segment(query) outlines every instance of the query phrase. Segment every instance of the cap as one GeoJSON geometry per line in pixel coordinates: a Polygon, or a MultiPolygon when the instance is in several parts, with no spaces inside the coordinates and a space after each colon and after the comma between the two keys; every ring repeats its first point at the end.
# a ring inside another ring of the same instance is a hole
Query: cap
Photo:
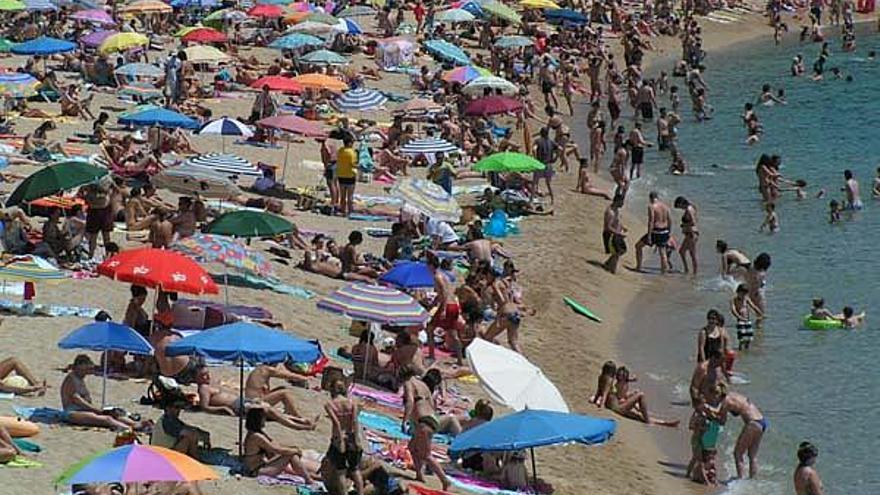
{"type": "Polygon", "coordinates": [[[95,364],[89,356],[85,354],[78,354],[75,358],[73,362],[73,366],[94,366],[95,364]]]}

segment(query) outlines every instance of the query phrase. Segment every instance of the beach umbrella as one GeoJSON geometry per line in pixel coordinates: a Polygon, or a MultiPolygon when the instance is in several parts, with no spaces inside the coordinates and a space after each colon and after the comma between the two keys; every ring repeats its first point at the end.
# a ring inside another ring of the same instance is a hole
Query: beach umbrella
{"type": "Polygon", "coordinates": [[[493,93],[499,90],[504,94],[509,95],[517,94],[519,88],[511,82],[503,78],[496,76],[481,76],[472,80],[466,84],[463,90],[466,94],[475,95],[480,95],[487,89],[491,90],[493,93]]]}
{"type": "Polygon", "coordinates": [[[242,158],[235,155],[228,154],[208,153],[188,159],[185,164],[192,167],[200,167],[225,176],[232,176],[239,177],[243,176],[256,177],[261,177],[262,174],[258,168],[250,162],[242,158]]]}
{"type": "Polygon", "coordinates": [[[208,273],[195,261],[175,251],[151,248],[138,248],[123,251],[101,263],[96,270],[98,274],[120,281],[157,289],[167,292],[181,292],[189,294],[218,294],[218,288],[208,273]]]}
{"type": "Polygon", "coordinates": [[[569,408],[558,389],[544,374],[542,370],[517,352],[481,339],[475,339],[466,350],[466,354],[470,368],[479,379],[482,387],[492,399],[506,406],[518,411],[526,409],[538,409],[562,412],[569,412],[569,408]]]}
{"type": "Polygon", "coordinates": [[[31,75],[26,73],[10,72],[0,73],[0,95],[9,98],[22,98],[31,96],[37,94],[37,89],[41,83],[36,78],[31,75]]]}
{"type": "Polygon", "coordinates": [[[65,40],[44,36],[27,41],[18,44],[11,49],[11,53],[26,55],[48,55],[73,51],[77,48],[75,43],[65,40]]]}
{"type": "Polygon", "coordinates": [[[336,92],[340,92],[348,89],[348,85],[344,82],[334,77],[322,74],[314,73],[309,73],[294,77],[293,80],[300,84],[303,88],[310,88],[318,90],[326,89],[327,90],[336,92]]]}
{"type": "MultiPolygon", "coordinates": [[[[434,277],[429,267],[423,262],[409,261],[401,261],[394,264],[394,266],[379,278],[379,282],[401,289],[419,289],[432,288],[434,285],[434,277]]],[[[444,272],[447,277],[453,282],[455,278],[450,272],[444,272]]]]}
{"type": "Polygon", "coordinates": [[[309,12],[304,19],[306,21],[324,23],[324,24],[333,25],[338,23],[339,19],[331,15],[321,12],[309,12]]]}
{"type": "Polygon", "coordinates": [[[108,169],[94,166],[84,161],[70,160],[50,165],[40,169],[23,180],[9,196],[5,203],[6,207],[17,205],[60,193],[83,185],[95,182],[108,174],[108,169]]]}
{"type": "Polygon", "coordinates": [[[225,22],[229,22],[236,23],[241,22],[247,19],[248,15],[243,11],[230,8],[215,11],[209,14],[202,19],[202,24],[212,24],[216,26],[221,26],[225,22]]]}
{"type": "Polygon", "coordinates": [[[275,5],[284,6],[291,2],[288,1],[290,0],[257,0],[257,4],[275,5]]]}
{"type": "Polygon", "coordinates": [[[288,8],[294,11],[302,13],[316,11],[316,7],[311,4],[307,1],[299,1],[288,4],[288,8]]]}
{"type": "MultiPolygon", "coordinates": [[[[290,333],[280,331],[250,322],[237,322],[202,331],[169,344],[165,350],[167,356],[197,356],[239,364],[240,400],[244,404],[244,364],[268,364],[286,362],[312,363],[321,358],[322,354],[320,347],[317,343],[300,338],[290,333]]],[[[239,414],[239,457],[243,452],[242,429],[245,407],[239,407],[239,414]]]]}
{"type": "Polygon", "coordinates": [[[116,24],[116,22],[112,16],[106,11],[102,9],[86,9],[88,10],[83,10],[73,13],[70,17],[71,19],[103,25],[111,26],[116,24]]]}
{"type": "Polygon", "coordinates": [[[24,11],[27,7],[25,4],[17,0],[0,0],[0,11],[24,11]]]}
{"type": "Polygon", "coordinates": [[[272,91],[277,91],[296,94],[302,92],[303,88],[302,86],[291,78],[283,76],[274,75],[272,76],[264,76],[251,83],[250,87],[256,89],[261,89],[266,86],[272,91]]]}
{"type": "Polygon", "coordinates": [[[335,99],[332,104],[337,109],[344,112],[372,110],[386,104],[387,99],[381,92],[361,87],[347,91],[335,99]]]}
{"type": "Polygon", "coordinates": [[[13,47],[17,44],[16,43],[6,38],[0,38],[0,53],[5,53],[10,52],[12,47],[13,47]]]}
{"type": "Polygon", "coordinates": [[[145,36],[141,34],[132,32],[120,32],[107,37],[98,47],[98,52],[102,54],[106,54],[126,51],[135,48],[149,45],[149,39],[145,36]]]}
{"type": "Polygon", "coordinates": [[[268,45],[269,48],[284,50],[293,50],[305,47],[316,47],[324,45],[325,42],[319,38],[307,34],[299,33],[291,33],[275,40],[268,45]]]}
{"type": "Polygon", "coordinates": [[[213,8],[221,4],[220,0],[171,0],[169,3],[173,8],[180,9],[190,8],[207,9],[213,8]]]}
{"type": "Polygon", "coordinates": [[[440,60],[451,62],[458,65],[468,65],[471,63],[469,57],[462,49],[455,45],[444,40],[436,40],[429,40],[424,42],[424,46],[429,53],[440,60]]]}
{"type": "Polygon", "coordinates": [[[135,79],[141,77],[159,78],[164,76],[164,71],[154,64],[140,63],[130,63],[119,67],[114,72],[114,74],[126,77],[131,79],[135,79]]]}
{"type": "Polygon", "coordinates": [[[471,22],[475,20],[475,16],[466,10],[458,8],[454,8],[438,12],[435,16],[435,21],[439,22],[448,23],[471,22]]]}
{"type": "Polygon", "coordinates": [[[461,66],[445,72],[441,77],[445,82],[458,82],[463,84],[482,76],[488,76],[492,75],[491,71],[483,68],[471,65],[467,65],[465,66],[461,66]]]}
{"type": "MultiPolygon", "coordinates": [[[[110,321],[90,323],[71,332],[58,343],[58,347],[62,349],[83,349],[101,352],[110,350],[143,355],[152,355],[154,350],[148,341],[131,327],[110,321]]],[[[106,382],[108,370],[108,360],[105,356],[103,370],[101,407],[106,406],[106,382]]]]}
{"type": "Polygon", "coordinates": [[[552,9],[550,10],[545,10],[544,15],[547,21],[553,23],[559,23],[566,22],[576,24],[586,24],[590,19],[584,14],[580,12],[568,9],[552,9]]]}
{"type": "Polygon", "coordinates": [[[346,65],[350,63],[349,59],[332,51],[324,49],[320,49],[309,53],[298,58],[297,60],[302,63],[317,65],[346,65]]]}
{"type": "Polygon", "coordinates": [[[347,7],[337,14],[337,17],[343,18],[352,17],[370,16],[375,14],[377,12],[374,8],[364,5],[355,5],[347,7]]]}
{"type": "Polygon", "coordinates": [[[32,282],[39,281],[58,281],[67,279],[68,275],[48,261],[38,256],[32,255],[25,255],[21,256],[16,256],[0,261],[0,280],[9,281],[28,281],[32,282]]]}
{"type": "Polygon", "coordinates": [[[391,191],[391,195],[397,198],[426,216],[439,221],[458,222],[462,216],[462,211],[454,196],[448,193],[440,186],[426,179],[410,178],[397,182],[391,191]]]}
{"type": "Polygon", "coordinates": [[[240,136],[246,138],[253,136],[253,132],[249,126],[235,119],[224,117],[210,122],[208,122],[196,133],[200,135],[219,135],[224,136],[222,143],[222,149],[225,153],[225,136],[240,136]]]}
{"type": "Polygon", "coordinates": [[[515,25],[521,24],[521,16],[511,8],[504,4],[496,1],[490,1],[488,2],[481,3],[481,8],[485,15],[492,17],[495,17],[515,25]]]}
{"type": "Polygon", "coordinates": [[[355,283],[343,287],[319,299],[316,304],[319,309],[346,316],[354,320],[372,322],[386,325],[402,327],[424,325],[430,317],[427,311],[412,297],[398,290],[384,286],[355,283]]]}
{"type": "Polygon", "coordinates": [[[527,37],[518,35],[509,35],[498,38],[494,44],[495,48],[506,49],[519,48],[531,46],[534,44],[533,40],[527,37]]]}
{"type": "Polygon", "coordinates": [[[474,170],[478,172],[494,172],[505,173],[509,172],[528,173],[543,170],[546,168],[545,164],[526,154],[515,152],[503,152],[494,154],[482,159],[474,166],[474,170]]]}
{"type": "Polygon", "coordinates": [[[54,4],[48,0],[24,0],[24,2],[28,11],[36,12],[43,11],[53,11],[58,10],[58,6],[54,4]]]}
{"type": "Polygon", "coordinates": [[[199,127],[198,121],[180,113],[163,108],[154,108],[123,117],[121,115],[118,119],[119,124],[138,126],[156,126],[168,128],[176,128],[195,129],[199,127]]]}
{"type": "Polygon", "coordinates": [[[295,227],[291,222],[284,218],[270,213],[250,210],[239,210],[226,213],[217,217],[203,228],[203,233],[244,238],[257,237],[270,237],[282,234],[293,232],[295,227]]]}
{"type": "Polygon", "coordinates": [[[396,113],[400,113],[406,115],[410,115],[434,113],[440,112],[444,109],[443,105],[425,98],[416,98],[411,100],[410,100],[400,106],[396,111],[396,113]]]}
{"type": "Polygon", "coordinates": [[[519,5],[525,8],[534,9],[546,9],[551,10],[560,9],[560,6],[551,0],[520,0],[519,5]]]}
{"type": "MultiPolygon", "coordinates": [[[[327,134],[320,125],[316,123],[291,114],[285,115],[278,115],[260,120],[256,124],[261,127],[310,137],[323,137],[327,134]]],[[[290,142],[288,139],[284,157],[284,164],[282,172],[282,178],[286,177],[286,172],[290,148],[290,142]]]]}
{"type": "Polygon", "coordinates": [[[406,155],[415,157],[421,155],[425,155],[432,164],[434,156],[437,152],[450,153],[457,153],[461,151],[456,145],[444,139],[436,137],[424,137],[426,138],[416,139],[409,142],[400,148],[400,152],[406,155]]]}
{"type": "Polygon", "coordinates": [[[123,6],[119,9],[119,12],[125,14],[148,14],[171,13],[173,12],[173,8],[169,5],[159,0],[138,0],[130,4],[123,6]]]}
{"type": "Polygon", "coordinates": [[[616,427],[615,420],[595,418],[590,416],[543,410],[526,410],[497,418],[461,433],[454,438],[449,448],[449,455],[456,457],[468,452],[502,452],[529,449],[531,454],[533,480],[537,485],[537,478],[534,448],[562,444],[579,443],[585,445],[597,445],[608,441],[614,434],[616,427]]]}
{"type": "Polygon", "coordinates": [[[79,43],[86,47],[95,48],[99,46],[108,38],[113,35],[118,33],[118,31],[112,30],[101,30],[92,32],[79,38],[79,43]]]}
{"type": "Polygon", "coordinates": [[[173,450],[155,446],[134,443],[96,454],[80,461],[69,468],[55,480],[55,484],[67,485],[121,483],[171,482],[191,482],[218,479],[218,474],[211,468],[186,455],[173,450]]]}
{"type": "Polygon", "coordinates": [[[524,105],[518,100],[505,96],[492,95],[474,100],[467,105],[465,109],[465,114],[469,116],[488,116],[507,113],[516,113],[524,110],[524,105]]]}
{"type": "Polygon", "coordinates": [[[151,181],[155,186],[166,189],[176,193],[190,195],[197,194],[205,198],[226,199],[235,197],[242,194],[241,190],[226,176],[201,167],[193,167],[186,164],[167,168],[152,177],[151,181]]]}
{"type": "Polygon", "coordinates": [[[118,91],[118,95],[126,95],[142,101],[147,101],[163,97],[163,92],[152,83],[144,82],[133,82],[123,85],[118,91]]]}
{"type": "Polygon", "coordinates": [[[187,56],[187,60],[191,63],[215,63],[229,60],[231,57],[222,51],[213,46],[207,45],[196,45],[185,48],[184,51],[187,56]]]}
{"type": "Polygon", "coordinates": [[[177,30],[172,36],[180,38],[193,31],[203,28],[204,26],[200,25],[189,26],[185,26],[177,30]]]}
{"type": "Polygon", "coordinates": [[[305,21],[294,25],[287,30],[288,33],[305,33],[315,35],[321,35],[329,33],[334,30],[334,25],[330,25],[323,23],[311,21],[305,21]]]}
{"type": "Polygon", "coordinates": [[[190,31],[181,37],[181,41],[193,43],[224,43],[228,41],[228,37],[223,33],[212,28],[206,27],[202,27],[190,31]]]}
{"type": "Polygon", "coordinates": [[[227,236],[208,234],[198,234],[178,240],[170,247],[203,262],[218,263],[238,271],[265,277],[271,277],[274,273],[273,267],[261,253],[250,248],[237,239],[227,236]]]}
{"type": "Polygon", "coordinates": [[[277,5],[259,4],[246,11],[249,17],[260,18],[276,18],[283,17],[284,13],[282,7],[277,5]]]}

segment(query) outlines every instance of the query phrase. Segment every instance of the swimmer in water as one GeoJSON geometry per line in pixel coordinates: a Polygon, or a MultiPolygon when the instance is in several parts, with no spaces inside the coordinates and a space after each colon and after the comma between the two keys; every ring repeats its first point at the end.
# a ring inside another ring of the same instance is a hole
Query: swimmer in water
{"type": "Polygon", "coordinates": [[[814,298],[812,301],[812,306],[810,314],[810,318],[814,320],[832,320],[836,319],[835,315],[831,311],[825,307],[825,302],[823,298],[814,298]]]}
{"type": "MultiPolygon", "coordinates": [[[[767,106],[771,106],[777,103],[784,105],[786,100],[780,99],[773,94],[771,84],[763,84],[761,92],[757,100],[757,104],[759,104],[767,106]]],[[[780,90],[783,91],[783,95],[785,90],[780,90]]]]}
{"type": "Polygon", "coordinates": [[[720,239],[716,241],[716,252],[721,255],[721,274],[724,276],[732,276],[738,271],[749,268],[752,262],[742,251],[729,247],[725,241],[720,239]]]}
{"type": "Polygon", "coordinates": [[[794,57],[790,68],[792,77],[798,77],[804,74],[805,70],[804,65],[804,60],[803,55],[799,54],[794,57]]]}
{"type": "Polygon", "coordinates": [[[876,52],[872,50],[873,51],[869,51],[867,55],[867,61],[874,61],[876,58],[876,52]]]}
{"type": "Polygon", "coordinates": [[[745,276],[745,281],[749,291],[749,297],[760,310],[760,314],[756,319],[756,328],[762,328],[764,320],[767,314],[766,303],[765,290],[767,275],[772,263],[771,256],[767,253],[760,253],[749,266],[745,276]]]}
{"type": "Polygon", "coordinates": [[[880,166],[876,170],[876,176],[874,179],[872,189],[872,195],[875,199],[880,198],[880,166]]]}
{"type": "Polygon", "coordinates": [[[858,314],[855,314],[854,310],[851,306],[847,306],[842,309],[842,314],[836,315],[834,317],[843,323],[844,328],[853,329],[862,325],[866,316],[865,310],[858,314]]]}
{"type": "Polygon", "coordinates": [[[837,200],[831,200],[829,204],[829,223],[837,223],[841,221],[841,212],[842,210],[837,200]]]}
{"type": "Polygon", "coordinates": [[[745,284],[741,284],[736,288],[736,293],[730,304],[730,309],[731,313],[736,320],[736,325],[738,344],[738,349],[741,351],[749,348],[754,335],[752,317],[752,313],[759,317],[763,316],[760,309],[755,304],[748,296],[749,289],[745,284]]]}
{"type": "Polygon", "coordinates": [[[759,228],[759,232],[763,232],[766,228],[770,234],[778,232],[780,227],[779,224],[779,219],[777,214],[775,210],[775,203],[767,203],[765,207],[765,217],[763,222],[759,228]]]}
{"type": "Polygon", "coordinates": [[[844,186],[841,190],[845,192],[846,196],[846,200],[844,204],[844,209],[853,210],[860,210],[864,207],[860,197],[859,185],[851,170],[847,169],[844,173],[845,182],[844,186]]]}

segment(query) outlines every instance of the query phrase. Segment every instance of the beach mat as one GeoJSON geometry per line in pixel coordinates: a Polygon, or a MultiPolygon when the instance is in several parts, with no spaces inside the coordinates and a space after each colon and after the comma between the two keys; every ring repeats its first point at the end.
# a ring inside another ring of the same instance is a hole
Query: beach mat
{"type": "Polygon", "coordinates": [[[592,320],[601,323],[602,321],[600,317],[599,317],[590,310],[569,297],[564,297],[563,299],[566,304],[575,312],[592,320]]]}
{"type": "Polygon", "coordinates": [[[26,439],[22,438],[16,438],[12,441],[19,449],[26,452],[37,453],[41,452],[42,448],[37,444],[26,439]]]}
{"type": "MultiPolygon", "coordinates": [[[[378,413],[367,411],[361,411],[358,416],[358,420],[361,425],[366,428],[378,431],[393,439],[402,440],[409,440],[411,436],[401,431],[400,420],[378,413]]],[[[450,444],[452,439],[449,435],[443,434],[434,434],[433,441],[440,444],[450,444]]]]}
{"type": "Polygon", "coordinates": [[[66,416],[66,413],[62,410],[45,407],[35,407],[13,406],[13,408],[16,414],[29,421],[45,424],[56,424],[63,423],[66,416]]]}

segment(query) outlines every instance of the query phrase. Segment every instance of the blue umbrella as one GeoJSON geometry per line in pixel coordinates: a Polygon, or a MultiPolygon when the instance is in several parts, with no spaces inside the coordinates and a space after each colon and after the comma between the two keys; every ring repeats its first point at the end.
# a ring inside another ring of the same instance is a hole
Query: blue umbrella
{"type": "MultiPolygon", "coordinates": [[[[287,333],[271,329],[261,325],[245,322],[236,322],[206,330],[174,342],[166,347],[166,356],[192,355],[225,361],[238,362],[240,370],[240,394],[244,393],[244,363],[276,363],[288,361],[303,362],[314,362],[322,356],[320,347],[316,342],[308,341],[287,333]]],[[[239,410],[239,456],[242,456],[242,425],[244,410],[242,406],[239,410]]]]}
{"type": "Polygon", "coordinates": [[[195,129],[199,127],[198,121],[187,116],[174,111],[163,108],[154,108],[131,114],[123,117],[119,117],[118,122],[125,125],[142,126],[150,126],[157,125],[161,127],[195,129]]]}
{"type": "MultiPolygon", "coordinates": [[[[75,330],[66,336],[58,343],[58,347],[64,349],[83,349],[101,352],[111,350],[133,353],[134,354],[151,355],[154,349],[146,339],[129,326],[109,321],[90,323],[75,330]]],[[[102,393],[102,407],[104,406],[106,393],[107,360],[105,356],[104,363],[104,371],[102,393]]]]}
{"type": "Polygon", "coordinates": [[[483,10],[481,6],[475,1],[469,1],[459,7],[460,8],[469,12],[477,17],[483,17],[483,10]]]}
{"type": "Polygon", "coordinates": [[[429,53],[439,59],[452,62],[458,65],[469,65],[471,62],[469,57],[462,49],[455,45],[444,40],[429,40],[425,42],[425,47],[429,53]]]}
{"type": "Polygon", "coordinates": [[[12,53],[26,55],[48,55],[67,52],[75,50],[77,47],[76,43],[60,39],[43,36],[16,45],[11,49],[12,53]]]}
{"type": "Polygon", "coordinates": [[[293,33],[277,39],[270,43],[267,47],[282,50],[292,50],[304,47],[316,47],[324,45],[325,41],[317,37],[311,35],[300,33],[293,33]]]}
{"type": "Polygon", "coordinates": [[[617,423],[613,420],[596,418],[576,414],[528,409],[492,420],[456,436],[449,448],[450,456],[457,457],[466,452],[495,451],[509,451],[531,449],[533,475],[537,481],[533,448],[568,443],[580,443],[586,445],[597,445],[609,440],[615,431],[617,423]]]}
{"type": "MultiPolygon", "coordinates": [[[[433,275],[425,262],[402,261],[397,263],[388,271],[379,278],[379,281],[403,289],[429,288],[434,286],[433,275]]],[[[455,277],[452,273],[444,272],[449,279],[454,281],[455,277]]]]}
{"type": "Polygon", "coordinates": [[[557,23],[566,22],[578,24],[585,24],[589,20],[587,16],[580,12],[568,9],[544,9],[544,15],[548,22],[555,22],[557,23]]]}
{"type": "Polygon", "coordinates": [[[57,6],[48,0],[24,0],[24,2],[28,11],[49,11],[58,10],[57,6]]]}

